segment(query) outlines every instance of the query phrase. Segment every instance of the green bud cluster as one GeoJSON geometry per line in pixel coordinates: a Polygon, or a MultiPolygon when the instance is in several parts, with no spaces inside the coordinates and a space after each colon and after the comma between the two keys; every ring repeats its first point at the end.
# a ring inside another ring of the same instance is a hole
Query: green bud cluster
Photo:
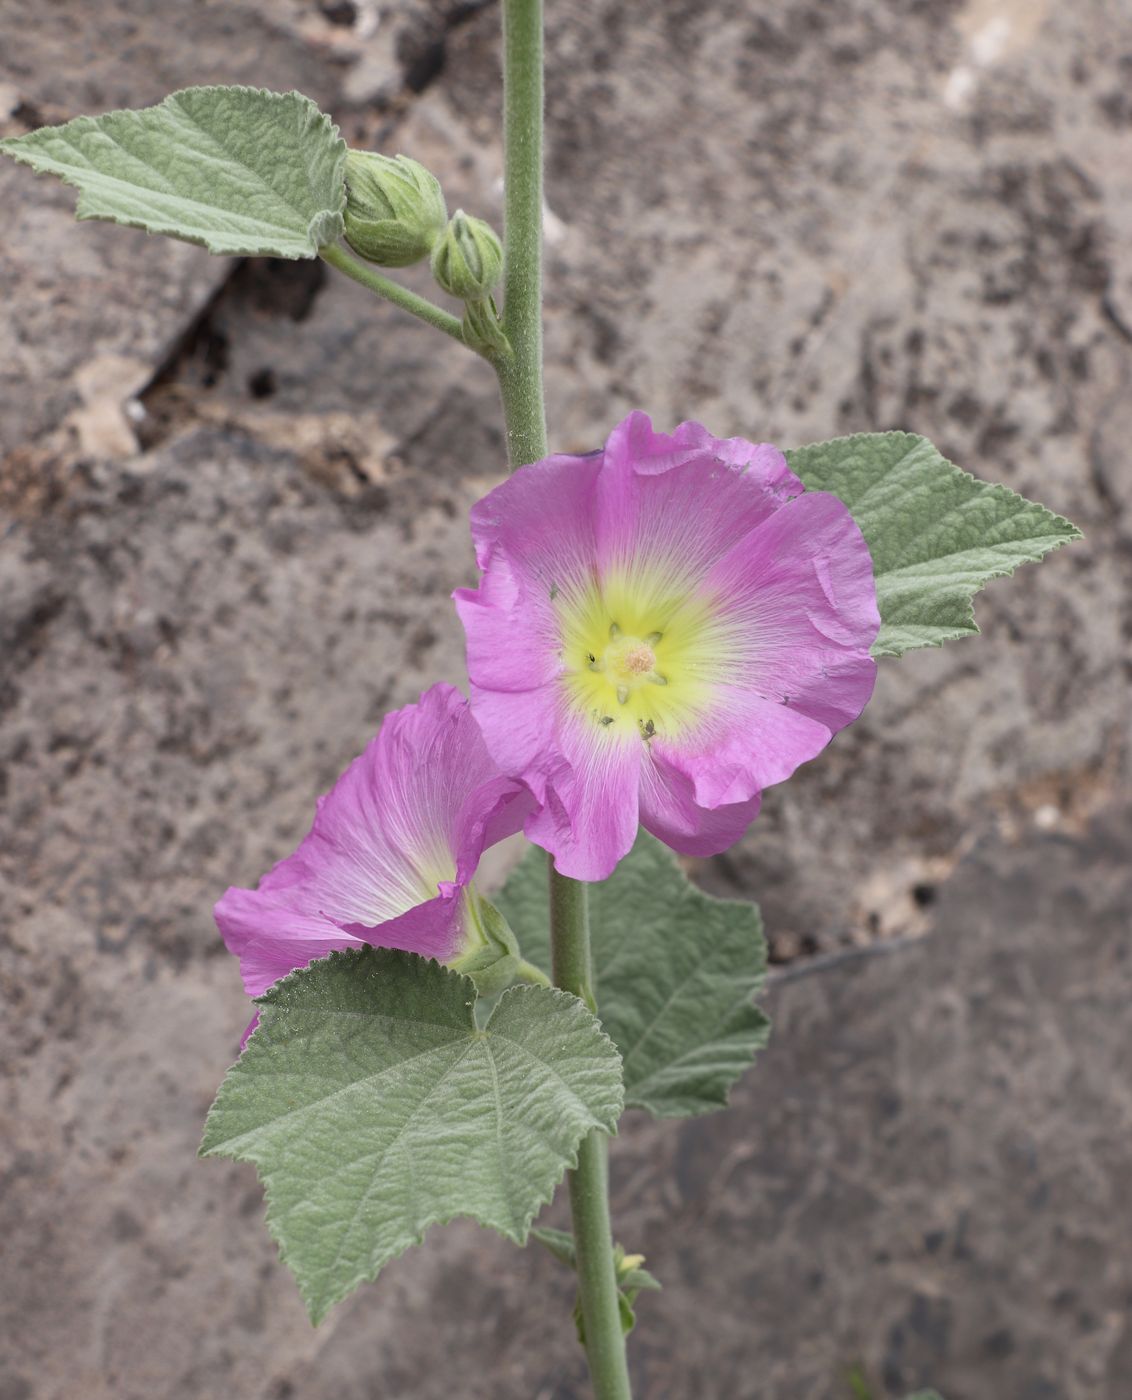
{"type": "Polygon", "coordinates": [[[508,346],[491,292],[502,276],[503,252],[499,237],[487,223],[458,210],[450,220],[440,182],[422,165],[408,157],[352,150],[346,156],[347,203],[344,218],[346,240],[356,253],[381,267],[405,267],[429,258],[433,275],[441,290],[464,302],[463,338],[469,346],[489,356],[500,353],[508,346]]]}
{"type": "Polygon", "coordinates": [[[424,260],[432,252],[447,223],[447,208],[439,182],[425,167],[405,156],[390,157],[378,153],[350,150],[346,158],[347,203],[344,219],[346,240],[357,254],[381,266],[402,268],[424,260]]]}

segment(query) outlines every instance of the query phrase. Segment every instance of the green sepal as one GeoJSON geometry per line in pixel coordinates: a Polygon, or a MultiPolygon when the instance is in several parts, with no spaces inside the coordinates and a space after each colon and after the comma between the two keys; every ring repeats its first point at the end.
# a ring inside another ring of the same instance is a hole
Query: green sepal
{"type": "Polygon", "coordinates": [[[787,451],[787,462],[809,490],[830,492],[846,503],[871,552],[882,625],[872,649],[873,656],[895,656],[978,632],[971,599],[990,579],[1013,573],[1018,565],[1039,560],[1046,552],[1081,537],[1081,532],[1071,522],[1003,486],[984,482],[950,463],[927,438],[902,432],[860,433],[787,451]]]}
{"type": "Polygon", "coordinates": [[[346,146],[332,122],[307,98],[296,92],[282,94],[254,88],[210,86],[182,89],[151,108],[77,117],[61,126],[41,128],[24,136],[0,141],[0,150],[41,173],[52,173],[79,190],[77,219],[102,219],[199,244],[216,254],[311,258],[342,235],[346,193],[344,175],[346,146]]]}
{"type": "Polygon", "coordinates": [[[620,1279],[621,1287],[628,1293],[634,1296],[643,1291],[661,1291],[662,1285],[651,1272],[642,1268],[636,1267],[628,1270],[620,1279]]]}
{"type": "Polygon", "coordinates": [[[493,997],[518,980],[522,963],[518,941],[506,920],[496,907],[469,888],[466,894],[468,911],[469,945],[464,952],[448,964],[456,971],[473,979],[479,997],[493,997]]]}

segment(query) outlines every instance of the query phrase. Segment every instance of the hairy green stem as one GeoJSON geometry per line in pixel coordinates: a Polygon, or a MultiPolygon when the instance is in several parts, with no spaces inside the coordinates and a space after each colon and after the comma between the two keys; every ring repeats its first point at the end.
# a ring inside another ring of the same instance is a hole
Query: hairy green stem
{"type": "Polygon", "coordinates": [[[554,984],[575,994],[596,1014],[596,1004],[591,963],[588,900],[588,887],[585,883],[557,874],[551,861],[549,868],[550,880],[550,923],[552,938],[552,973],[554,984]]]}
{"type": "MultiPolygon", "coordinates": [[[[604,1133],[591,1132],[579,1147],[577,1168],[568,1174],[579,1294],[585,1330],[587,1356],[597,1400],[630,1400],[630,1387],[613,1258],[613,1246],[608,1196],[608,1141],[604,1133]]],[[[556,873],[552,862],[549,867],[552,970],[554,984],[577,995],[596,1013],[591,959],[587,885],[556,873]]]]}
{"type": "Polygon", "coordinates": [[[430,325],[444,332],[462,344],[466,344],[459,319],[427,299],[398,284],[366,264],[357,260],[338,245],[327,245],[319,250],[319,256],[326,262],[370,290],[430,325]]]}
{"type": "MultiPolygon", "coordinates": [[[[543,29],[542,0],[503,0],[504,76],[505,257],[503,327],[511,349],[493,359],[503,403],[509,461],[512,469],[540,459],[547,451],[542,368],[541,284],[542,236],[543,29]]],[[[621,1326],[608,1199],[607,1138],[595,1130],[580,1144],[577,1168],[568,1174],[579,1292],[585,1329],[587,1356],[597,1400],[631,1400],[624,1337],[621,1326]]],[[[587,886],[557,873],[551,863],[549,873],[553,982],[596,1009],[591,967],[587,886]]]]}
{"type": "Polygon", "coordinates": [[[512,349],[495,361],[503,396],[509,459],[513,467],[541,459],[547,451],[542,369],[542,329],[543,37],[542,0],[503,0],[504,77],[504,156],[505,160],[503,330],[512,349]]]}
{"type": "Polygon", "coordinates": [[[577,1169],[569,1174],[569,1191],[574,1232],[577,1276],[585,1329],[587,1358],[596,1400],[632,1400],[612,1252],[612,1239],[608,1196],[607,1137],[594,1131],[579,1146],[577,1169]]]}

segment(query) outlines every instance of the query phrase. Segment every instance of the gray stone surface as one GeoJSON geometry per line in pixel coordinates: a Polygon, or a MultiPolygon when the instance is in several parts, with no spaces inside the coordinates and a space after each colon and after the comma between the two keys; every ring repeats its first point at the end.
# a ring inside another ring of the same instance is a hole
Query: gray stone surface
{"type": "MultiPolygon", "coordinates": [[[[1013,0],[948,4],[558,1],[549,7],[548,374],[555,443],[589,448],[629,406],[787,444],[878,425],[925,432],[960,463],[1038,496],[1085,527],[1087,542],[996,586],[978,603],[984,638],[886,664],[866,717],[767,804],[746,842],[697,873],[714,890],[760,898],[780,956],[921,933],[924,941],[792,971],[775,992],[776,1042],[729,1114],[683,1126],[627,1122],[615,1169],[619,1228],[667,1280],[633,1348],[643,1396],[837,1400],[844,1366],[863,1358],[886,1396],[931,1380],[952,1400],[1121,1400],[1132,1365],[1128,1222],[1117,1188],[1129,1176],[1127,791],[1132,587],[1132,238],[1131,10],[1126,1],[1066,8],[1013,0]]],[[[225,264],[173,243],[70,219],[71,194],[5,165],[0,280],[7,334],[0,356],[0,1237],[0,1398],[141,1397],[582,1396],[579,1361],[558,1319],[570,1289],[547,1257],[517,1254],[469,1226],[441,1230],[313,1333],[264,1233],[251,1170],[193,1160],[200,1121],[247,1013],[207,910],[227,882],[251,882],[305,830],[312,803],[391,707],[463,666],[447,592],[470,576],[466,508],[501,472],[502,441],[491,376],[459,349],[308,265],[225,264]]],[[[498,214],[497,8],[360,2],[349,25],[302,1],[161,7],[139,0],[41,7],[0,0],[2,133],[212,80],[302,88],[333,111],[350,140],[412,151],[441,173],[452,205],[498,214]]]]}

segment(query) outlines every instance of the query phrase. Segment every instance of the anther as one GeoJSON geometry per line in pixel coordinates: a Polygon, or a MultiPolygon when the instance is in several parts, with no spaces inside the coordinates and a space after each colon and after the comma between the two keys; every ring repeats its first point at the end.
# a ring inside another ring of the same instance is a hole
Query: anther
{"type": "Polygon", "coordinates": [[[616,622],[611,622],[609,630],[609,635],[611,639],[615,639],[621,635],[621,629],[616,622]]]}
{"type": "Polygon", "coordinates": [[[630,692],[628,686],[624,685],[619,685],[616,689],[617,700],[622,706],[628,702],[630,692]]]}
{"type": "Polygon", "coordinates": [[[656,685],[665,686],[668,684],[667,677],[654,671],[644,678],[649,682],[656,685]]]}
{"type": "Polygon", "coordinates": [[[655,631],[648,634],[644,639],[647,645],[654,647],[662,639],[663,633],[659,631],[655,631]]]}

